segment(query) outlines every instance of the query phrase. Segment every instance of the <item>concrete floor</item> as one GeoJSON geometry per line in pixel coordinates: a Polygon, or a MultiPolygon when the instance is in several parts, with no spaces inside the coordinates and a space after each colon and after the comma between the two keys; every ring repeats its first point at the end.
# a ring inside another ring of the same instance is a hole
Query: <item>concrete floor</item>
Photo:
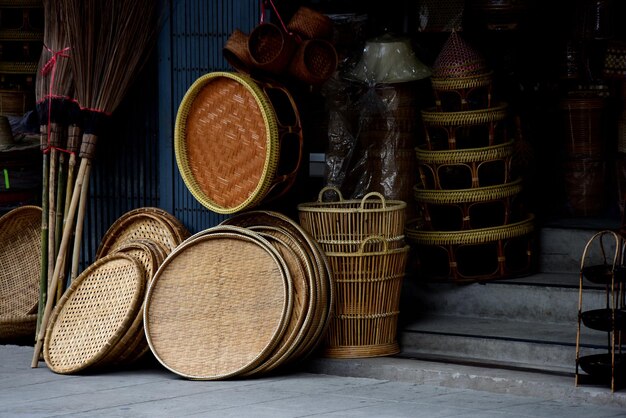
{"type": "MultiPolygon", "coordinates": [[[[42,362],[37,369],[31,369],[32,346],[0,345],[0,417],[45,417],[68,416],[103,417],[168,417],[191,416],[214,417],[478,417],[552,417],[585,418],[626,417],[626,403],[621,404],[622,394],[618,394],[618,402],[593,403],[583,397],[569,397],[554,399],[536,394],[532,396],[471,389],[471,385],[445,385],[433,378],[435,370],[430,370],[430,383],[419,378],[393,379],[343,376],[300,371],[262,378],[213,382],[184,380],[154,362],[136,368],[82,376],[54,375],[42,362]]],[[[346,374],[345,367],[368,362],[314,360],[308,370],[327,368],[346,374]]],[[[375,376],[373,364],[392,364],[396,361],[411,362],[414,368],[423,369],[419,361],[381,358],[370,364],[370,372],[375,376]]],[[[609,390],[601,388],[585,392],[612,398],[609,390]]],[[[453,366],[442,363],[440,373],[453,366]]]]}

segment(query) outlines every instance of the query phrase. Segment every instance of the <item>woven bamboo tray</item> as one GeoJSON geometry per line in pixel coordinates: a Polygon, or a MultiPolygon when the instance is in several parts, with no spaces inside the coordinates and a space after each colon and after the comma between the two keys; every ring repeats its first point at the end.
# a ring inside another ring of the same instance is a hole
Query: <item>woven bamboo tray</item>
{"type": "Polygon", "coordinates": [[[513,141],[502,144],[491,146],[469,149],[433,151],[419,147],[415,149],[420,180],[424,189],[465,189],[503,184],[511,181],[512,162],[514,150],[513,141]]]}
{"type": "Polygon", "coordinates": [[[335,313],[330,323],[324,355],[328,357],[343,358],[376,357],[396,354],[400,351],[397,339],[397,329],[402,281],[405,274],[407,258],[410,247],[406,244],[403,248],[389,249],[387,240],[380,236],[366,238],[361,244],[358,251],[350,253],[327,253],[334,279],[337,285],[337,298],[335,313]]]}
{"type": "Polygon", "coordinates": [[[533,266],[534,257],[533,252],[534,215],[530,214],[522,221],[501,226],[458,231],[425,231],[418,221],[413,220],[407,224],[406,236],[414,245],[418,263],[418,275],[425,281],[480,282],[510,277],[516,275],[528,273],[533,266]]]}
{"type": "Polygon", "coordinates": [[[429,190],[414,186],[415,199],[422,215],[425,230],[437,230],[441,231],[462,230],[498,226],[504,225],[522,220],[525,215],[522,212],[523,206],[517,197],[522,190],[522,179],[513,182],[500,185],[456,190],[429,190]]]}
{"type": "Polygon", "coordinates": [[[271,211],[260,211],[256,210],[238,214],[224,221],[222,225],[235,225],[253,229],[257,227],[264,228],[269,226],[280,230],[284,236],[289,236],[305,253],[312,267],[313,275],[316,284],[310,288],[316,289],[316,299],[314,319],[309,332],[293,356],[299,360],[306,358],[319,346],[327,330],[330,318],[334,310],[335,296],[335,288],[327,258],[312,236],[297,223],[288,217],[279,213],[271,211]]]}
{"type": "Polygon", "coordinates": [[[144,267],[134,257],[120,253],[113,253],[99,260],[90,266],[74,280],[57,304],[53,312],[45,335],[43,354],[48,367],[56,373],[66,374],[77,373],[98,364],[127,332],[140,311],[145,289],[144,267]]]}
{"type": "Polygon", "coordinates": [[[22,317],[36,312],[39,298],[39,286],[41,262],[41,208],[34,206],[22,206],[11,211],[0,217],[0,316],[22,317]]]}
{"type": "MultiPolygon", "coordinates": [[[[143,326],[143,303],[141,308],[123,336],[117,343],[97,365],[104,366],[110,364],[128,364],[137,360],[149,350],[143,326]]],[[[161,263],[164,261],[165,256],[160,247],[152,241],[146,240],[135,240],[125,244],[114,252],[129,255],[138,261],[144,269],[145,288],[146,290],[161,263]]]]}
{"type": "Polygon", "coordinates": [[[290,319],[293,303],[289,273],[273,246],[262,238],[227,232],[197,234],[187,240],[166,259],[157,272],[147,292],[144,311],[144,324],[149,345],[157,360],[171,371],[189,379],[216,380],[239,376],[257,367],[269,356],[284,334],[290,319]]]}
{"type": "Polygon", "coordinates": [[[192,194],[202,205],[215,212],[225,214],[235,213],[256,206],[266,199],[279,197],[292,186],[299,167],[302,154],[302,136],[299,115],[293,99],[287,90],[275,84],[262,84],[245,75],[226,72],[212,72],[196,80],[186,93],[179,108],[175,124],[174,147],[177,162],[183,180],[192,194]],[[288,164],[280,158],[282,148],[289,149],[288,164]],[[281,106],[274,102],[278,96],[282,97],[281,106]],[[279,108],[285,112],[278,112],[279,108]]]}
{"type": "Polygon", "coordinates": [[[433,150],[441,150],[448,149],[453,150],[460,149],[484,147],[503,143],[508,141],[506,128],[507,104],[502,102],[500,105],[485,109],[450,112],[443,112],[432,109],[421,111],[422,119],[425,129],[426,148],[433,150]]]}
{"type": "Polygon", "coordinates": [[[129,211],[117,219],[109,228],[105,234],[96,253],[96,259],[101,258],[130,242],[136,240],[149,240],[157,243],[163,247],[168,253],[172,251],[183,241],[189,236],[189,232],[179,220],[172,215],[162,209],[151,207],[143,207],[129,211]]]}
{"type": "Polygon", "coordinates": [[[379,193],[375,192],[369,193],[360,200],[345,200],[338,189],[327,186],[320,191],[317,202],[303,203],[298,205],[300,223],[305,230],[309,232],[326,252],[352,252],[357,251],[361,242],[366,238],[372,235],[379,235],[384,236],[392,247],[403,246],[406,211],[406,201],[389,200],[379,193]],[[326,191],[337,194],[338,201],[323,201],[326,191]]]}

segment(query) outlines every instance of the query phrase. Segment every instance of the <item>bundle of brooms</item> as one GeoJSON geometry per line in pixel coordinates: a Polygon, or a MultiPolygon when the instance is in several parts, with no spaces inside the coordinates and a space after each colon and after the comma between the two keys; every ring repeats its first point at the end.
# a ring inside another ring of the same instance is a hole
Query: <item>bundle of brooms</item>
{"type": "MultiPolygon", "coordinates": [[[[157,34],[157,2],[150,0],[60,0],[51,7],[60,7],[62,24],[70,51],[69,60],[75,87],[75,98],[81,107],[82,139],[79,152],[80,164],[71,196],[52,275],[47,287],[49,296],[63,278],[69,243],[74,234],[74,259],[78,258],[82,228],[88,196],[88,184],[97,141],[110,117],[122,100],[132,82],[146,60],[157,34]]],[[[38,332],[31,366],[37,368],[49,317],[57,299],[48,296],[38,332]]]]}
{"type": "MultiPolygon", "coordinates": [[[[54,268],[54,263],[58,249],[64,211],[65,184],[68,179],[65,169],[66,152],[70,154],[70,168],[77,146],[76,140],[67,139],[67,123],[76,124],[76,102],[71,98],[73,87],[68,57],[67,39],[61,24],[60,7],[50,0],[43,1],[45,25],[44,38],[44,46],[40,57],[36,79],[36,108],[40,123],[40,145],[43,155],[42,192],[42,229],[41,233],[42,247],[39,307],[37,331],[43,315],[43,311],[47,297],[47,285],[51,280],[54,268]]],[[[70,172],[68,181],[72,181],[70,172]]]]}

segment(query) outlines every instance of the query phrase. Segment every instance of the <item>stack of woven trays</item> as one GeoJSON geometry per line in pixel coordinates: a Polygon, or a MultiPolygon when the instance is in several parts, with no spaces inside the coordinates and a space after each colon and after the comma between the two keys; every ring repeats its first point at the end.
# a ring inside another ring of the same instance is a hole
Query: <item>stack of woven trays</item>
{"type": "Polygon", "coordinates": [[[51,316],[44,340],[44,358],[49,368],[56,373],[71,374],[114,366],[123,366],[131,364],[143,357],[149,350],[143,327],[143,308],[146,290],[164,259],[190,234],[175,217],[158,208],[140,208],[131,211],[116,220],[106,233],[97,252],[97,260],[74,280],[58,302],[51,316]]]}
{"type": "Polygon", "coordinates": [[[377,192],[371,192],[359,200],[344,200],[340,192],[333,188],[323,188],[316,202],[298,204],[300,223],[315,239],[326,254],[336,286],[336,300],[334,314],[331,318],[324,351],[324,356],[338,358],[353,358],[392,355],[398,353],[397,326],[401,290],[409,249],[404,240],[406,202],[387,199],[377,192]],[[324,194],[330,190],[338,195],[339,201],[324,201],[324,194]]]}
{"type": "Polygon", "coordinates": [[[220,380],[229,378],[258,376],[297,363],[314,351],[326,331],[335,298],[328,261],[314,240],[294,221],[276,212],[264,211],[250,211],[236,214],[221,224],[191,236],[166,258],[150,285],[145,299],[144,320],[147,339],[153,354],[164,367],[185,378],[200,380],[220,380]]]}
{"type": "Polygon", "coordinates": [[[492,96],[492,72],[487,69],[483,57],[456,32],[452,32],[434,63],[432,81],[436,107],[421,112],[425,131],[425,143],[416,148],[416,152],[420,183],[413,188],[421,218],[409,222],[406,235],[417,247],[418,273],[426,279],[463,282],[495,279],[525,272],[530,268],[531,252],[530,234],[533,230],[533,216],[526,213],[520,197],[523,182],[512,172],[514,144],[506,132],[507,104],[495,102],[492,96]]]}
{"type": "Polygon", "coordinates": [[[42,215],[41,208],[34,206],[24,206],[11,210],[0,218],[0,342],[24,342],[27,338],[29,343],[33,341],[36,329],[41,261],[41,225],[42,215]]]}

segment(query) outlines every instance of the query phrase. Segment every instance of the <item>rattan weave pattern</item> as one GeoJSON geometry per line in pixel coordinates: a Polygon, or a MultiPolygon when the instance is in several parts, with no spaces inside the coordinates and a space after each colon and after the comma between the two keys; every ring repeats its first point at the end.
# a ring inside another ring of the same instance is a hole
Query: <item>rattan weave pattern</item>
{"type": "Polygon", "coordinates": [[[117,219],[109,228],[105,234],[96,253],[96,258],[101,258],[113,252],[119,248],[132,241],[146,239],[154,241],[160,244],[169,252],[173,250],[188,236],[188,232],[172,221],[162,215],[150,210],[143,208],[139,208],[128,212],[117,219]]]}
{"type": "Polygon", "coordinates": [[[502,159],[512,156],[514,151],[514,146],[513,141],[509,141],[501,144],[485,147],[454,150],[439,150],[435,151],[421,148],[421,147],[416,148],[416,156],[418,161],[422,163],[443,164],[456,164],[488,161],[502,159]]]}
{"type": "Polygon", "coordinates": [[[0,218],[0,316],[8,315],[13,316],[23,316],[34,312],[38,303],[39,295],[39,282],[41,258],[41,208],[34,206],[22,206],[7,213],[0,218]]]}
{"type": "Polygon", "coordinates": [[[331,187],[325,187],[320,192],[316,202],[298,204],[299,218],[302,228],[309,232],[326,252],[347,252],[356,251],[363,239],[373,235],[382,235],[392,244],[402,245],[406,215],[406,202],[397,200],[389,200],[379,193],[375,192],[368,193],[362,199],[348,200],[344,199],[339,190],[331,187]],[[338,196],[339,201],[323,201],[324,195],[327,191],[331,191],[338,196]]]}
{"type": "Polygon", "coordinates": [[[423,123],[427,126],[463,126],[484,124],[490,122],[502,121],[506,118],[508,105],[504,102],[499,105],[486,109],[482,109],[452,112],[442,112],[435,109],[423,110],[421,111],[423,123]]]}
{"type": "Polygon", "coordinates": [[[454,78],[450,78],[444,77],[440,78],[436,77],[431,77],[431,81],[433,89],[443,91],[447,91],[463,89],[468,89],[489,86],[493,80],[493,70],[485,73],[466,77],[454,78]]]}
{"type": "Polygon", "coordinates": [[[409,249],[408,244],[401,248],[389,249],[387,241],[381,236],[368,238],[361,243],[358,251],[349,253],[336,253],[326,252],[328,257],[337,286],[337,301],[335,315],[331,321],[327,338],[328,343],[324,352],[326,356],[338,358],[369,357],[395,354],[399,352],[397,340],[397,329],[402,281],[404,277],[409,249]]]}
{"type": "Polygon", "coordinates": [[[185,95],[179,108],[176,120],[174,145],[177,163],[183,179],[193,196],[206,207],[218,213],[233,213],[259,203],[267,193],[276,174],[279,152],[277,118],[269,99],[252,79],[244,75],[225,72],[213,72],[205,75],[194,82],[185,95]]]}
{"type": "Polygon", "coordinates": [[[316,305],[317,311],[312,326],[312,330],[298,351],[298,355],[307,356],[320,344],[321,338],[327,330],[330,318],[334,310],[335,296],[335,288],[327,258],[313,237],[297,223],[285,215],[271,211],[254,210],[237,214],[221,223],[225,225],[235,225],[244,227],[265,226],[271,226],[282,230],[296,240],[307,255],[313,266],[314,276],[317,283],[317,292],[318,296],[316,305]]]}
{"type": "Polygon", "coordinates": [[[413,222],[407,223],[407,230],[406,234],[409,239],[417,244],[424,245],[447,245],[470,244],[477,244],[494,241],[503,240],[526,235],[534,232],[534,215],[529,214],[527,218],[522,221],[501,226],[458,231],[427,231],[419,230],[413,222]]]}
{"type": "Polygon", "coordinates": [[[264,363],[249,373],[252,374],[270,371],[282,365],[297,348],[299,344],[310,329],[314,305],[311,299],[312,294],[306,268],[302,260],[302,255],[297,253],[295,249],[278,233],[274,232],[257,230],[257,232],[275,247],[280,256],[285,262],[289,270],[292,281],[293,297],[294,301],[291,318],[285,333],[275,349],[264,363]]]}
{"type": "Polygon", "coordinates": [[[49,368],[56,373],[76,373],[98,363],[122,337],[139,312],[143,299],[145,284],[143,267],[132,256],[116,253],[100,259],[90,266],[74,280],[56,306],[47,329],[44,344],[44,358],[49,368]]]}
{"type": "Polygon", "coordinates": [[[514,196],[522,191],[522,178],[509,183],[498,185],[467,189],[451,190],[423,189],[414,185],[414,196],[417,201],[422,203],[443,204],[485,202],[514,196]]]}
{"type": "Polygon", "coordinates": [[[149,345],[156,358],[168,369],[184,377],[202,380],[216,380],[240,375],[254,368],[267,358],[284,333],[289,320],[292,306],[289,275],[270,244],[261,239],[233,233],[210,233],[191,237],[166,259],[159,269],[147,293],[144,314],[144,324],[149,345]]]}
{"type": "Polygon", "coordinates": [[[34,338],[36,330],[37,314],[30,314],[26,315],[21,315],[17,316],[13,315],[0,315],[0,341],[7,342],[13,342],[20,339],[29,337],[34,338]]]}

